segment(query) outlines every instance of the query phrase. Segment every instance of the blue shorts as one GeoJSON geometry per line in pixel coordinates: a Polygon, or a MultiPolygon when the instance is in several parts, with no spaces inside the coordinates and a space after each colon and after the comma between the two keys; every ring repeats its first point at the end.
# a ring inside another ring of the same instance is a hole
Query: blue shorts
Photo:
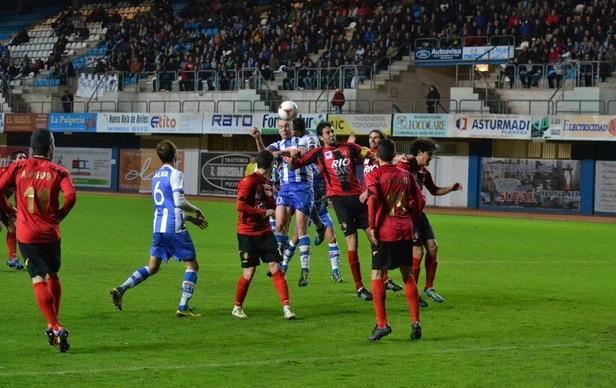
{"type": "Polygon", "coordinates": [[[176,233],[153,233],[150,255],[160,259],[166,262],[168,259],[173,258],[180,261],[193,261],[196,257],[196,253],[192,239],[187,231],[176,233]]]}
{"type": "Polygon", "coordinates": [[[309,215],[313,204],[313,192],[312,187],[287,184],[285,184],[278,193],[276,201],[276,206],[285,206],[290,208],[292,213],[298,210],[307,215],[309,215]]]}
{"type": "Polygon", "coordinates": [[[319,211],[318,214],[321,221],[325,226],[327,228],[333,228],[333,222],[328,212],[328,208],[324,208],[319,211]]]}

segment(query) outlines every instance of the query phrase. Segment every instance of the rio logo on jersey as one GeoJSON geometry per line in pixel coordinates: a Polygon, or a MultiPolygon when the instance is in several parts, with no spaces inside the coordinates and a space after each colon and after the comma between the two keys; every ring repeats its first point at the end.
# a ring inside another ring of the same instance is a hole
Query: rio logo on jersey
{"type": "Polygon", "coordinates": [[[176,119],[165,115],[160,115],[162,116],[153,116],[150,121],[150,124],[151,128],[175,128],[177,124],[176,119]]]}
{"type": "Polygon", "coordinates": [[[337,159],[333,160],[331,166],[336,176],[345,176],[350,174],[350,170],[349,166],[351,165],[351,161],[350,159],[345,157],[346,158],[337,159]]]}

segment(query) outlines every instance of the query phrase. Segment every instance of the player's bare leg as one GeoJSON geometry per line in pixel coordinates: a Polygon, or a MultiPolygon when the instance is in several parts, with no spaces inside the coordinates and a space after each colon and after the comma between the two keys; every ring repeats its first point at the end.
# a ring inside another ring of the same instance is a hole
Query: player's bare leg
{"type": "MultiPolygon", "coordinates": [[[[412,265],[411,272],[415,283],[419,285],[419,274],[420,276],[422,258],[424,253],[424,248],[420,245],[413,245],[412,250],[413,257],[412,260],[412,265]]],[[[428,307],[428,303],[419,295],[419,304],[422,309],[428,307]]]]}
{"type": "Polygon", "coordinates": [[[438,294],[434,287],[434,282],[438,263],[437,259],[438,247],[436,240],[431,239],[426,242],[427,251],[425,259],[426,279],[424,290],[425,295],[429,297],[437,303],[441,303],[445,301],[445,300],[442,296],[438,294]]]}

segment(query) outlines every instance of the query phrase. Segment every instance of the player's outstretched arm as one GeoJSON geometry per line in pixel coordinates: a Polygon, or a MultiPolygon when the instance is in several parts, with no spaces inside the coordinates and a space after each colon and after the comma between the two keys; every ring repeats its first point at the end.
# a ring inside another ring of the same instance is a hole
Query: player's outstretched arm
{"type": "Polygon", "coordinates": [[[453,185],[445,187],[438,187],[434,195],[440,196],[445,195],[453,191],[462,191],[463,189],[462,185],[460,183],[456,182],[453,185]]]}
{"type": "Polygon", "coordinates": [[[266,148],[264,144],[261,136],[261,132],[255,127],[251,128],[251,135],[255,140],[258,153],[266,148]]]}

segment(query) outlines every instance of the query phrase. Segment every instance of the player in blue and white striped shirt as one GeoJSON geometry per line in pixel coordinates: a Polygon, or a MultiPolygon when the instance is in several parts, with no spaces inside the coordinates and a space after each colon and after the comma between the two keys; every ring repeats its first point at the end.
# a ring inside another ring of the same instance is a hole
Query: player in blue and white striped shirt
{"type": "Polygon", "coordinates": [[[308,222],[313,203],[313,170],[309,167],[293,169],[283,160],[283,155],[289,155],[289,150],[299,149],[302,154],[308,151],[312,146],[309,138],[298,138],[293,136],[290,121],[278,119],[277,125],[281,139],[265,147],[260,132],[256,127],[252,129],[251,134],[255,139],[258,151],[265,149],[271,151],[278,162],[278,174],[280,186],[276,201],[276,223],[275,234],[279,247],[283,252],[288,242],[288,234],[290,218],[293,213],[296,218],[296,229],[299,236],[299,245],[302,268],[298,285],[302,287],[307,286],[309,282],[310,240],[308,233],[308,222]]]}
{"type": "Polygon", "coordinates": [[[162,261],[167,261],[170,257],[185,263],[186,269],[182,285],[181,299],[176,313],[177,317],[196,317],[201,315],[192,311],[188,306],[188,301],[192,297],[199,267],[193,242],[185,226],[185,221],[189,221],[204,230],[207,226],[207,222],[201,210],[187,201],[184,195],[183,180],[183,173],[173,167],[176,160],[177,150],[176,146],[169,140],[163,140],[157,146],[157,154],[164,165],[155,172],[152,181],[152,196],[155,208],[153,226],[153,236],[148,265],[135,271],[123,284],[111,290],[112,302],[118,310],[122,310],[122,298],[124,293],[158,272],[162,261]],[[185,212],[195,213],[195,216],[187,216],[185,212]]]}

